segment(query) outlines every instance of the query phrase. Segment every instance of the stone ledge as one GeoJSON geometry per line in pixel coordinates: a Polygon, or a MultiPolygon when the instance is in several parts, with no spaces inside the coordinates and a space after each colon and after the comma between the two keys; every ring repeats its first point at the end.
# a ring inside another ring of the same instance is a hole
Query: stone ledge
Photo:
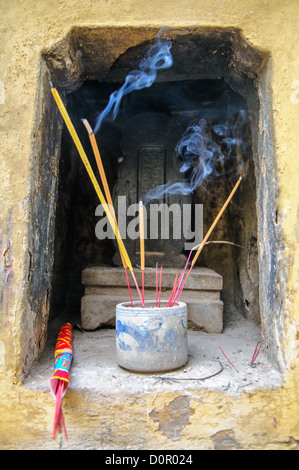
{"type": "MultiPolygon", "coordinates": [[[[84,295],[87,296],[91,295],[98,296],[106,296],[108,292],[111,297],[117,296],[122,298],[122,301],[130,300],[129,298],[128,287],[121,287],[89,286],[85,286],[84,295]]],[[[200,299],[211,300],[220,300],[220,291],[212,290],[214,291],[206,290],[185,290],[185,288],[181,296],[181,300],[186,301],[186,296],[190,300],[196,300],[200,299]]],[[[146,289],[145,300],[156,299],[155,289],[146,289]]],[[[169,298],[171,291],[170,289],[162,289],[161,298],[163,301],[169,298]]],[[[135,288],[131,289],[132,299],[138,301],[139,297],[135,288]]]]}
{"type": "MultiPolygon", "coordinates": [[[[92,330],[106,326],[115,326],[115,309],[117,304],[130,300],[126,283],[126,279],[123,268],[107,268],[99,266],[93,266],[85,269],[82,273],[82,282],[85,287],[85,294],[81,300],[81,327],[86,330],[92,330]]],[[[221,333],[223,328],[223,304],[220,298],[220,291],[222,287],[222,276],[207,268],[194,268],[186,283],[180,299],[188,305],[188,328],[197,329],[210,333],[221,333]]],[[[163,288],[161,298],[165,300],[169,298],[175,277],[178,272],[175,268],[164,268],[162,275],[162,284],[163,288]]],[[[155,298],[156,273],[154,269],[148,268],[145,273],[145,283],[146,287],[145,298],[155,298]]],[[[131,276],[129,274],[133,300],[139,300],[135,286],[131,276]]],[[[141,284],[141,273],[139,269],[135,273],[139,287],[141,284]]]]}
{"type": "MultiPolygon", "coordinates": [[[[96,286],[126,287],[126,280],[124,270],[122,267],[115,267],[111,268],[100,266],[94,266],[83,269],[82,276],[82,284],[86,286],[96,286]]],[[[201,267],[197,268],[193,268],[192,273],[186,282],[184,289],[199,290],[221,290],[223,286],[222,276],[210,269],[201,267]]],[[[162,274],[163,288],[172,288],[176,274],[180,274],[181,270],[173,268],[164,268],[162,274]]],[[[145,271],[145,280],[146,288],[154,288],[156,280],[156,273],[154,268],[147,268],[145,271]]],[[[134,272],[138,283],[141,284],[141,273],[140,269],[136,269],[134,272]]],[[[130,286],[135,287],[134,282],[129,272],[130,286]]]]}

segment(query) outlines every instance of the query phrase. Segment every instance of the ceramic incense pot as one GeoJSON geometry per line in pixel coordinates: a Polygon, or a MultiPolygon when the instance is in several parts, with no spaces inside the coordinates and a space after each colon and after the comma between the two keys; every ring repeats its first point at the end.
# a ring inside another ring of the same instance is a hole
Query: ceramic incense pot
{"type": "Polygon", "coordinates": [[[182,366],[187,362],[188,358],[187,321],[187,308],[185,303],[179,302],[174,307],[166,307],[166,302],[161,302],[160,307],[156,307],[156,301],[145,301],[145,307],[142,306],[140,301],[135,301],[132,308],[131,302],[120,303],[116,307],[116,358],[118,365],[126,369],[137,372],[158,372],[174,370],[182,366]]]}

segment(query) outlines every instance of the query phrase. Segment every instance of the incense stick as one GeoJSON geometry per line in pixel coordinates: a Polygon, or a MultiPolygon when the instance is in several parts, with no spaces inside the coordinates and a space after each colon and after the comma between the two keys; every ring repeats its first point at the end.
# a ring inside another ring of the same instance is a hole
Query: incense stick
{"type": "Polygon", "coordinates": [[[139,218],[140,238],[140,262],[142,274],[142,292],[143,302],[144,300],[144,280],[145,260],[144,239],[144,207],[142,201],[140,201],[139,204],[139,218]]]}
{"type": "Polygon", "coordinates": [[[219,347],[220,349],[225,358],[227,359],[231,366],[235,369],[237,373],[239,373],[238,369],[237,369],[227,356],[224,352],[222,348],[221,347],[220,345],[219,347]]]}
{"type": "Polygon", "coordinates": [[[183,271],[182,271],[175,286],[172,294],[170,303],[169,305],[170,307],[174,305],[174,301],[176,298],[178,290],[179,285],[181,284],[183,273],[183,271]]]}
{"type": "Polygon", "coordinates": [[[229,196],[220,210],[218,214],[203,240],[198,249],[191,263],[193,267],[195,263],[205,244],[216,225],[231,200],[242,180],[241,176],[235,185],[229,196]]]}
{"type": "MultiPolygon", "coordinates": [[[[111,194],[106,176],[101,157],[95,136],[93,131],[87,119],[81,119],[88,133],[98,168],[103,186],[107,202],[110,208],[111,214],[113,216],[116,227],[118,227],[115,212],[113,205],[111,194]]],[[[133,303],[131,293],[130,285],[128,277],[127,269],[127,265],[120,246],[118,243],[121,258],[123,266],[125,270],[126,277],[129,294],[131,302],[131,306],[133,307],[133,303]]]]}
{"type": "Polygon", "coordinates": [[[146,307],[145,306],[140,290],[135,276],[133,271],[131,271],[131,274],[133,278],[137,291],[141,301],[142,307],[146,307]]]}
{"type": "Polygon", "coordinates": [[[61,426],[62,425],[66,439],[67,439],[67,433],[65,424],[61,405],[62,401],[63,394],[64,388],[64,384],[62,380],[58,380],[58,382],[56,390],[56,403],[54,420],[53,433],[53,439],[55,438],[57,427],[59,432],[61,432],[62,431],[61,426]]]}
{"type": "Polygon", "coordinates": [[[180,276],[179,282],[178,285],[175,296],[174,297],[172,304],[174,304],[178,296],[183,279],[187,268],[189,263],[190,258],[192,253],[192,249],[191,249],[188,257],[183,270],[180,276]]]}
{"type": "MultiPolygon", "coordinates": [[[[90,125],[87,120],[88,119],[82,119],[82,121],[87,130],[91,144],[93,150],[97,165],[101,178],[107,202],[111,206],[111,210],[114,212],[112,200],[110,191],[106,176],[101,157],[95,136],[93,131],[90,125]]],[[[115,216],[115,212],[114,215],[115,220],[115,216]]]]}
{"type": "MultiPolygon", "coordinates": [[[[108,219],[112,227],[118,242],[121,251],[124,257],[127,267],[129,268],[135,283],[136,287],[138,286],[135,276],[133,272],[133,268],[127,252],[119,232],[118,228],[115,223],[112,215],[92,169],[86,154],[84,150],[80,140],[63,103],[58,92],[55,88],[51,88],[52,93],[61,114],[77,149],[87,171],[95,190],[106,213],[108,219]]],[[[139,288],[137,288],[142,304],[144,307],[144,303],[141,296],[139,288]]]]}
{"type": "Polygon", "coordinates": [[[252,367],[258,355],[262,345],[261,345],[260,341],[258,341],[255,348],[250,364],[252,367]],[[258,347],[259,343],[260,345],[258,349],[258,347]]]}
{"type": "Polygon", "coordinates": [[[129,294],[131,303],[131,307],[133,307],[133,302],[131,292],[129,280],[128,275],[127,268],[125,267],[124,266],[126,278],[129,294]]]}
{"type": "Polygon", "coordinates": [[[161,294],[162,278],[162,267],[161,265],[160,272],[160,277],[159,292],[159,309],[160,307],[161,298],[161,294]]]}
{"type": "Polygon", "coordinates": [[[177,282],[178,274],[176,274],[173,286],[171,293],[171,294],[168,301],[166,305],[166,307],[171,306],[172,299],[175,292],[177,286],[177,282]]]}
{"type": "Polygon", "coordinates": [[[242,180],[242,177],[240,177],[227,199],[223,205],[211,226],[199,247],[191,263],[191,265],[183,283],[180,289],[179,294],[177,297],[177,301],[178,301],[182,293],[184,287],[193,267],[197,259],[209,237],[219,220],[228,205],[236,191],[242,180]]]}
{"type": "Polygon", "coordinates": [[[156,263],[156,308],[158,304],[158,263],[156,263]]]}

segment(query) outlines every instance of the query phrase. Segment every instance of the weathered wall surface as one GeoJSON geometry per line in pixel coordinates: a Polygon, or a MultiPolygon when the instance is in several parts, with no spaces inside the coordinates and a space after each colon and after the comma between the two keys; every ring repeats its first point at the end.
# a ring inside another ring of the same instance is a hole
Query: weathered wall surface
{"type": "MultiPolygon", "coordinates": [[[[278,169],[277,194],[277,221],[280,238],[277,267],[283,281],[284,300],[282,309],[272,313],[277,325],[274,333],[282,335],[280,355],[285,366],[285,385],[280,389],[232,398],[225,395],[206,392],[190,397],[162,394],[155,397],[138,397],[129,403],[120,396],[118,400],[102,400],[72,392],[66,400],[66,406],[70,409],[74,404],[79,411],[72,416],[74,433],[68,448],[120,448],[133,445],[135,434],[139,448],[221,448],[228,435],[233,448],[295,448],[299,439],[298,417],[298,324],[299,301],[298,296],[299,274],[298,247],[298,193],[299,155],[297,134],[299,111],[298,43],[297,39],[298,19],[298,5],[296,0],[247,0],[175,1],[139,0],[116,1],[98,0],[84,2],[57,0],[46,2],[13,0],[1,3],[0,42],[1,59],[0,70],[1,89],[0,106],[1,157],[0,162],[1,187],[0,192],[1,211],[0,216],[0,289],[0,387],[2,399],[0,410],[0,448],[47,448],[60,445],[47,440],[52,414],[52,397],[23,390],[20,380],[31,354],[39,347],[31,341],[44,341],[44,331],[36,331],[35,313],[24,295],[30,274],[30,247],[28,243],[28,224],[32,219],[30,212],[30,179],[32,175],[32,155],[38,116],[36,110],[41,52],[65,37],[73,26],[180,26],[216,26],[240,28],[246,40],[255,47],[270,53],[265,87],[272,99],[273,126],[275,139],[272,143],[278,169]],[[169,437],[169,419],[180,419],[182,424],[189,422],[182,431],[180,439],[174,442],[169,437]]],[[[261,155],[261,167],[266,166],[265,155],[261,155]]],[[[263,115],[261,125],[265,126],[268,117],[263,115]]]]}

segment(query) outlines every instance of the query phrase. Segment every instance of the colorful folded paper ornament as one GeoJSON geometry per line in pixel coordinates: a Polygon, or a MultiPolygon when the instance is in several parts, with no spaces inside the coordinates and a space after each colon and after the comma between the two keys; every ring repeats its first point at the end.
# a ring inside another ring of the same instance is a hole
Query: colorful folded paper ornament
{"type": "Polygon", "coordinates": [[[70,323],[65,323],[60,328],[56,343],[54,355],[54,372],[50,380],[50,389],[56,402],[53,430],[53,439],[55,438],[57,429],[61,433],[63,428],[66,439],[67,439],[67,433],[62,410],[62,400],[69,386],[69,369],[71,364],[73,352],[72,349],[72,327],[70,323]]]}

